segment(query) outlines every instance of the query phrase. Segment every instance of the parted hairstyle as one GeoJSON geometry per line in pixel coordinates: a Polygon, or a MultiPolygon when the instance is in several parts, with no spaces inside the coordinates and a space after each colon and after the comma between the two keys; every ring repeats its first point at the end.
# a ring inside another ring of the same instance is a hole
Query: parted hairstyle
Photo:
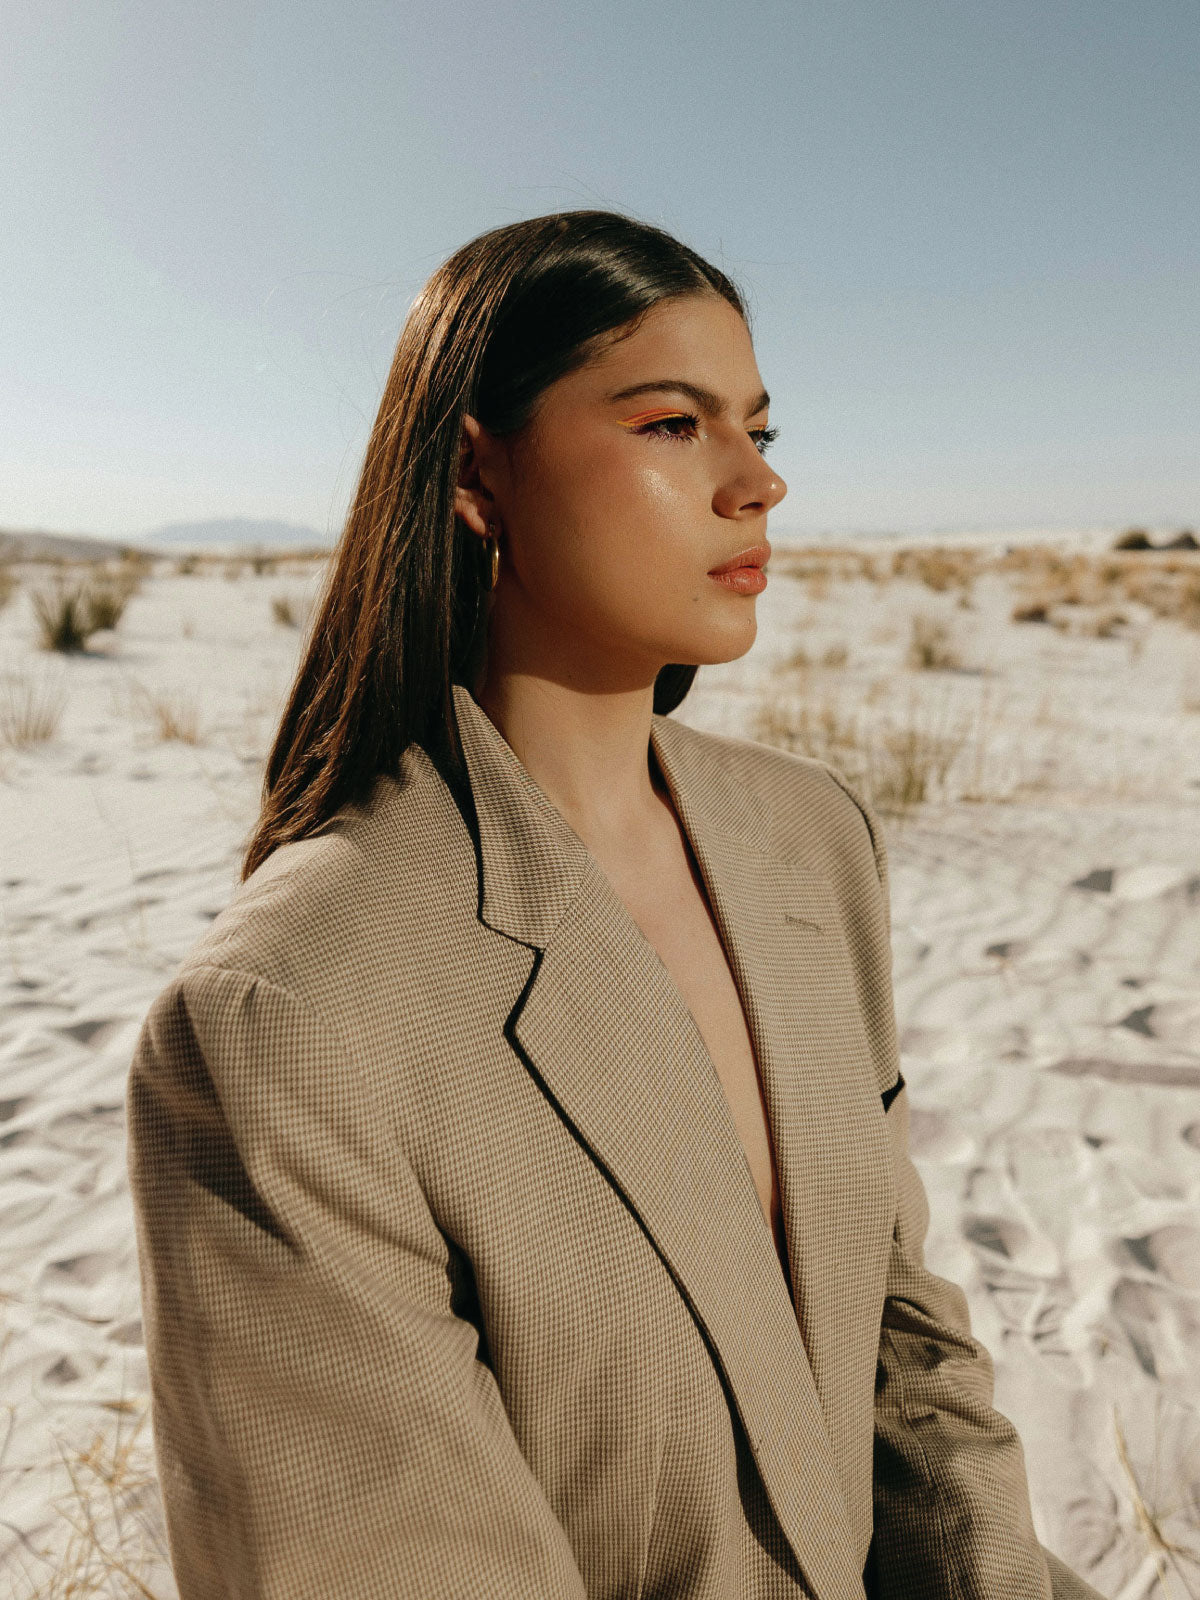
{"type": "MultiPolygon", "coordinates": [[[[456,682],[472,686],[486,647],[488,582],[483,543],[454,513],[464,412],[498,436],[514,435],[530,422],[547,387],[635,328],[644,312],[666,299],[707,290],[718,292],[749,322],[744,298],[728,277],[666,231],[621,213],[578,209],[529,219],[483,232],[456,251],[434,272],[416,297],[403,324],[344,530],[337,542],[305,642],[303,655],[267,759],[260,813],[242,861],[243,881],[280,845],[316,833],[345,802],[364,803],[380,775],[400,776],[402,754],[414,740],[426,749],[457,793],[468,783],[450,688],[456,682]]],[[[653,710],[664,715],[684,700],[698,667],[669,663],[657,673],[653,710]]]]}

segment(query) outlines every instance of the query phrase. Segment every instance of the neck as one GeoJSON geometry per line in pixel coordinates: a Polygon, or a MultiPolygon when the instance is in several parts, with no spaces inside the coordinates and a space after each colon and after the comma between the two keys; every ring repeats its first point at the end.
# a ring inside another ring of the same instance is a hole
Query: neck
{"type": "Polygon", "coordinates": [[[588,847],[634,843],[662,824],[664,804],[670,810],[669,793],[650,746],[654,684],[605,693],[586,693],[543,678],[515,672],[486,677],[472,692],[476,700],[550,802],[588,847]]]}

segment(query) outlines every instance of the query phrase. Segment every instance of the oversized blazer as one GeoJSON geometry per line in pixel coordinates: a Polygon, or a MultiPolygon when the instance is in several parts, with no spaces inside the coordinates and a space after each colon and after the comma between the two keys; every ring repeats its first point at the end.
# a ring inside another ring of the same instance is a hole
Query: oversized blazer
{"type": "Polygon", "coordinates": [[[993,1406],[991,1361],[971,1335],[964,1295],[922,1265],[928,1204],[906,1147],[907,1106],[893,1013],[886,851],[875,815],[840,773],[820,761],[653,716],[652,745],[701,870],[759,1059],[786,1226],[789,1286],[711,1057],[678,988],[593,857],[464,686],[452,690],[471,785],[465,802],[418,743],[362,805],[346,805],[318,835],[279,847],[238,889],[148,1011],[129,1076],[128,1133],[156,1450],[173,1562],[183,1600],[769,1600],[1044,1600],[1097,1592],[1042,1548],[1033,1529],[1020,1441],[993,1406]]]}

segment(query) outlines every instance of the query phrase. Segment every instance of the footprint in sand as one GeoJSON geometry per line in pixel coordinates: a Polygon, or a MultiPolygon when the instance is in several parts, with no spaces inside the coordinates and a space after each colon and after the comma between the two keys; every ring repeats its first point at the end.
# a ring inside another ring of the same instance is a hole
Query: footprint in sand
{"type": "Polygon", "coordinates": [[[1042,1278],[1055,1277],[1059,1271],[1058,1253],[1050,1240],[1032,1230],[1017,1218],[984,1214],[969,1214],[964,1217],[963,1230],[965,1237],[985,1258],[1019,1272],[1042,1278]]]}
{"type": "Polygon", "coordinates": [[[982,1265],[1005,1268],[1040,1278],[1056,1277],[1061,1269],[1059,1254],[1052,1240],[1038,1229],[1008,1185],[995,1171],[980,1167],[972,1175],[962,1226],[965,1237],[975,1248],[982,1265]]]}
{"type": "Polygon", "coordinates": [[[1179,1287],[1190,1290],[1200,1290],[1200,1231],[1185,1224],[1168,1224],[1140,1237],[1126,1238],[1123,1242],[1130,1255],[1141,1265],[1157,1273],[1179,1287]]]}
{"type": "Polygon", "coordinates": [[[122,1263],[112,1251],[95,1251],[47,1263],[41,1275],[43,1284],[48,1287],[93,1288],[122,1263]]]}
{"type": "Polygon", "coordinates": [[[1099,893],[1108,893],[1112,891],[1115,875],[1114,868],[1096,868],[1081,878],[1071,881],[1070,886],[1082,890],[1099,893]]]}
{"type": "Polygon", "coordinates": [[[1200,1319],[1189,1315],[1187,1305],[1168,1286],[1121,1277],[1114,1287],[1111,1299],[1112,1311],[1128,1338],[1139,1364],[1148,1375],[1161,1381],[1178,1378],[1190,1383],[1195,1380],[1191,1352],[1200,1319]]]}
{"type": "Polygon", "coordinates": [[[43,1381],[56,1386],[62,1386],[79,1381],[83,1374],[69,1356],[62,1356],[42,1373],[43,1381]]]}
{"type": "Polygon", "coordinates": [[[942,1111],[911,1107],[909,1130],[910,1152],[918,1158],[933,1164],[958,1165],[974,1159],[977,1141],[950,1115],[942,1111]]]}
{"type": "Polygon", "coordinates": [[[123,1019],[100,1017],[55,1027],[52,1031],[85,1046],[95,1047],[105,1042],[120,1025],[123,1019]]]}
{"type": "Polygon", "coordinates": [[[1200,997],[1188,993],[1160,1000],[1132,1009],[1115,1024],[1147,1037],[1162,1040],[1190,1051],[1200,1036],[1200,997]]]}

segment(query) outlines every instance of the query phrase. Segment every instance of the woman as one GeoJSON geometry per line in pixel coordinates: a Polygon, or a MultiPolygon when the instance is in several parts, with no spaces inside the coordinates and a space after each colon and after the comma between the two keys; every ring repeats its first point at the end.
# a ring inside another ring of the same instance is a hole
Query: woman
{"type": "Polygon", "coordinates": [[[130,1157],[162,1491],[182,1600],[490,1596],[537,1600],[597,1597],[1039,1600],[1096,1593],[1038,1545],[1015,1431],[991,1406],[991,1364],[969,1332],[964,1296],[921,1265],[927,1207],[908,1154],[890,979],[886,857],[877,819],[839,773],[822,763],[672,721],[699,664],[739,658],[753,645],[768,513],[786,491],[764,456],[772,434],[741,297],[726,277],[666,233],[619,215],[584,210],[498,228],[468,243],[435,272],[407,317],[331,577],[268,762],[263,809],[236,894],[148,1013],[129,1082],[130,1157]]]}

